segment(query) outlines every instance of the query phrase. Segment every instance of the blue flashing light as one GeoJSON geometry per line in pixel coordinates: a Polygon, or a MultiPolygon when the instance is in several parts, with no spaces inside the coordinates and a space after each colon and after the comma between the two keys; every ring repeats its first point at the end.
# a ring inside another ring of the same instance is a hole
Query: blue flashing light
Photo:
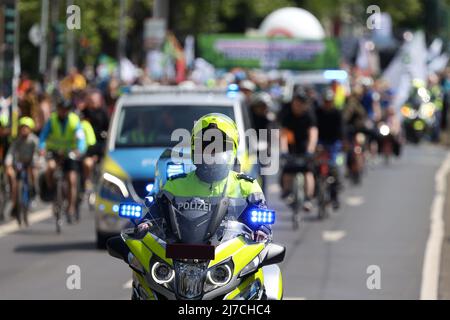
{"type": "Polygon", "coordinates": [[[229,84],[227,88],[227,96],[230,97],[236,97],[240,90],[239,91],[239,86],[236,84],[229,84]]]}
{"type": "Polygon", "coordinates": [[[117,205],[113,205],[112,210],[112,211],[116,213],[119,212],[119,206],[117,205]]]}
{"type": "Polygon", "coordinates": [[[166,173],[167,171],[167,178],[170,178],[179,174],[185,173],[183,164],[169,164],[168,163],[166,173]]]}
{"type": "Polygon", "coordinates": [[[328,80],[334,80],[343,81],[347,79],[348,77],[348,75],[346,71],[342,70],[325,70],[323,74],[324,78],[328,80]]]}
{"type": "Polygon", "coordinates": [[[255,224],[274,224],[275,220],[275,215],[276,217],[275,211],[271,210],[261,209],[252,209],[250,212],[250,221],[255,224]]]}
{"type": "Polygon", "coordinates": [[[153,204],[154,200],[154,197],[152,196],[147,196],[145,199],[145,204],[148,208],[149,207],[153,204]]]}
{"type": "Polygon", "coordinates": [[[152,183],[151,183],[146,186],[146,190],[148,193],[152,192],[153,188],[154,188],[154,184],[152,183]]]}
{"type": "Polygon", "coordinates": [[[142,217],[143,209],[143,208],[140,204],[134,203],[123,203],[121,204],[120,204],[118,212],[120,217],[127,218],[138,219],[142,217]]]}

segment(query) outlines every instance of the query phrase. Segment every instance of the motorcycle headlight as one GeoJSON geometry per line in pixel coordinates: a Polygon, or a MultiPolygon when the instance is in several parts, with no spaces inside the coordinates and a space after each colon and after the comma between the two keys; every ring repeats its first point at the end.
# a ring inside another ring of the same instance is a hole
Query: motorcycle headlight
{"type": "Polygon", "coordinates": [[[435,108],[433,104],[431,103],[425,103],[427,104],[422,104],[419,111],[420,117],[425,119],[430,118],[434,115],[435,108]]]}
{"type": "Polygon", "coordinates": [[[177,293],[181,296],[187,299],[193,299],[199,297],[203,293],[203,289],[205,281],[207,270],[207,263],[201,263],[191,264],[185,263],[177,262],[174,264],[176,272],[176,279],[177,293]]]}
{"type": "Polygon", "coordinates": [[[232,276],[232,272],[230,267],[226,264],[224,264],[213,268],[207,272],[207,278],[210,283],[216,286],[223,286],[229,282],[232,276]]]}
{"type": "Polygon", "coordinates": [[[157,263],[154,263],[151,269],[151,273],[153,280],[157,283],[162,285],[170,282],[174,279],[175,273],[173,269],[168,265],[164,263],[159,262],[155,262],[157,263]]]}
{"type": "Polygon", "coordinates": [[[384,124],[380,126],[379,131],[382,136],[388,136],[390,133],[390,129],[388,125],[384,124]]]}

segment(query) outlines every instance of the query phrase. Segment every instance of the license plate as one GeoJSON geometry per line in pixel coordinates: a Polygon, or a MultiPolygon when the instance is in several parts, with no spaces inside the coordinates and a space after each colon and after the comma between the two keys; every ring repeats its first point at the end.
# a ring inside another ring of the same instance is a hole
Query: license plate
{"type": "Polygon", "coordinates": [[[184,259],[188,259],[209,260],[215,260],[215,248],[213,245],[195,244],[166,244],[166,258],[177,259],[175,260],[184,259]]]}

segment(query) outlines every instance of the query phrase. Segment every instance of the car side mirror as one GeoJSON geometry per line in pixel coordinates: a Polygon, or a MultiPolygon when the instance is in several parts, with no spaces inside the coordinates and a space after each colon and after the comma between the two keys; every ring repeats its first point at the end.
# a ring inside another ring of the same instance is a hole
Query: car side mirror
{"type": "Polygon", "coordinates": [[[281,263],[284,259],[286,250],[284,246],[282,246],[275,244],[272,243],[268,245],[268,250],[266,255],[264,259],[261,263],[261,266],[266,266],[281,263]]]}

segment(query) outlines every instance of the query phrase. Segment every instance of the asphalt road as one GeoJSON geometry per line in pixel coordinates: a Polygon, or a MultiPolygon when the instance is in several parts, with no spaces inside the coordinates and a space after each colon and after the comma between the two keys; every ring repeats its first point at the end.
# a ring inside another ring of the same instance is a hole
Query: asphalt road
{"type": "MultiPolygon", "coordinates": [[[[434,176],[445,157],[446,151],[440,147],[424,145],[418,147],[407,147],[403,158],[386,166],[382,162],[369,169],[361,187],[352,187],[347,185],[342,196],[342,208],[331,215],[328,220],[320,222],[308,216],[304,228],[296,232],[292,230],[289,211],[278,199],[278,188],[273,183],[269,188],[269,205],[278,211],[277,223],[274,229],[275,241],[287,246],[286,259],[282,265],[285,298],[302,299],[418,299],[420,295],[424,254],[430,227],[430,209],[434,194],[434,176]],[[379,272],[380,288],[368,289],[367,280],[372,274],[367,274],[368,270],[379,272]]],[[[95,249],[94,216],[86,210],[79,225],[64,228],[62,235],[56,235],[53,220],[47,219],[34,224],[28,229],[0,235],[0,299],[128,299],[130,295],[130,272],[125,264],[109,256],[106,252],[95,249]],[[69,276],[67,268],[72,265],[79,266],[81,274],[81,289],[69,290],[66,285],[69,276]]]]}

